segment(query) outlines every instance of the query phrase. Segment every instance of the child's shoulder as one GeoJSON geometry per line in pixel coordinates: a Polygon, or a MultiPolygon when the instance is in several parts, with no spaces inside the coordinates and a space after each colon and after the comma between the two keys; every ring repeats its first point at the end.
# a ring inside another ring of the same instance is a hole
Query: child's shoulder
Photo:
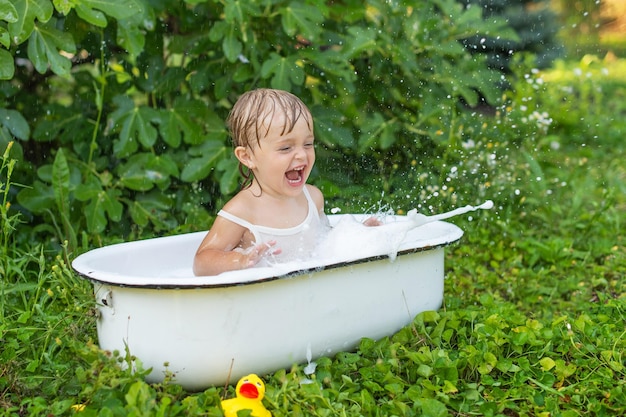
{"type": "Polygon", "coordinates": [[[243,190],[239,192],[225,204],[221,209],[231,214],[241,218],[248,219],[250,211],[254,209],[255,201],[250,198],[250,193],[243,190]]]}
{"type": "Polygon", "coordinates": [[[312,200],[313,200],[318,208],[318,209],[322,210],[324,206],[324,197],[322,192],[317,187],[313,185],[307,184],[306,187],[312,200]]]}
{"type": "Polygon", "coordinates": [[[306,184],[305,187],[306,185],[307,190],[312,198],[320,197],[324,198],[323,197],[321,190],[315,186],[310,184],[306,184]]]}

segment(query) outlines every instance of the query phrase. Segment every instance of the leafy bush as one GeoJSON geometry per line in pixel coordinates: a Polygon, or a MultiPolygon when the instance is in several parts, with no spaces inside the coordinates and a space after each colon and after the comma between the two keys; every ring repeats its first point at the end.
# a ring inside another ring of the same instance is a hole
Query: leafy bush
{"type": "Polygon", "coordinates": [[[497,34],[486,36],[473,36],[463,41],[464,45],[473,53],[487,55],[490,66],[506,72],[511,70],[511,59],[522,52],[531,53],[536,57],[536,65],[540,68],[547,68],[557,58],[563,55],[563,47],[557,37],[560,27],[558,16],[554,13],[550,7],[551,2],[542,0],[457,0],[468,8],[477,7],[482,8],[484,19],[491,19],[497,17],[505,19],[519,37],[515,40],[509,39],[503,39],[497,34]]]}
{"type": "Polygon", "coordinates": [[[436,164],[427,163],[445,151],[448,128],[460,98],[471,105],[477,105],[480,91],[491,103],[498,103],[500,93],[496,85],[502,75],[487,68],[484,59],[470,56],[458,40],[486,32],[506,38],[515,36],[503,21],[483,20],[479,9],[466,10],[453,0],[435,0],[417,3],[380,1],[327,3],[322,1],[276,1],[263,3],[247,1],[128,1],[61,3],[37,0],[38,7],[23,8],[26,2],[2,3],[7,12],[1,15],[6,24],[1,63],[0,101],[2,144],[14,136],[23,157],[17,179],[30,187],[20,192],[19,199],[34,234],[69,242],[71,249],[104,233],[129,238],[145,233],[165,233],[206,228],[215,209],[238,189],[238,174],[223,122],[232,102],[246,89],[265,86],[291,90],[310,105],[316,119],[319,165],[314,179],[332,200],[341,188],[394,174],[395,167],[415,164],[437,171],[436,164]]]}

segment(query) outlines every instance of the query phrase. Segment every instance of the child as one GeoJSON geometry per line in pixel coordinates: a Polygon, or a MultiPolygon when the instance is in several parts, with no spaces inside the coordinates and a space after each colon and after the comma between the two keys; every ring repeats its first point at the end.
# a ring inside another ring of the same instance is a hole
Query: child
{"type": "Polygon", "coordinates": [[[257,265],[264,257],[279,261],[303,258],[314,249],[327,224],[324,212],[324,197],[319,189],[306,183],[315,161],[313,121],[310,111],[300,99],[288,92],[270,89],[256,89],[243,94],[234,105],[227,120],[227,124],[235,147],[234,152],[245,180],[241,191],[228,202],[219,213],[211,229],[198,248],[194,260],[193,270],[196,275],[215,275],[226,271],[242,269],[257,265]]]}

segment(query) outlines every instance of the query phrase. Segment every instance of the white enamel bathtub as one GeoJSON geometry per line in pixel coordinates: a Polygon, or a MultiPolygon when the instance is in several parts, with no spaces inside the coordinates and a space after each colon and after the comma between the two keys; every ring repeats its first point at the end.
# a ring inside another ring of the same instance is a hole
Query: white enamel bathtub
{"type": "MultiPolygon", "coordinates": [[[[126,345],[131,354],[140,359],[146,369],[153,368],[148,380],[153,383],[162,380],[166,372],[174,373],[176,382],[190,391],[234,381],[248,373],[266,374],[307,360],[307,350],[314,358],[352,349],[364,337],[376,339],[393,333],[411,322],[415,315],[423,311],[438,309],[442,304],[444,279],[444,247],[460,239],[463,233],[457,226],[437,220],[408,231],[397,247],[397,257],[373,253],[363,246],[364,258],[345,259],[325,265],[313,260],[285,266],[256,268],[208,277],[194,277],[191,270],[193,256],[205,232],[187,234],[112,245],[90,251],[76,258],[72,265],[77,273],[93,282],[96,301],[100,314],[96,327],[101,349],[124,352],[126,345]]],[[[342,215],[328,216],[335,225],[342,215]]],[[[355,245],[366,245],[360,239],[355,245]]]]}

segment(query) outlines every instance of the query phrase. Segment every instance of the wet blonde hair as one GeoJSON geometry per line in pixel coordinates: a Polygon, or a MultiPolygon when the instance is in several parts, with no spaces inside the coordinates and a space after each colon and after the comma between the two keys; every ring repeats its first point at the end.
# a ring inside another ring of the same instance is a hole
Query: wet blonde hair
{"type": "MultiPolygon", "coordinates": [[[[309,109],[298,97],[286,91],[262,88],[249,91],[241,95],[231,110],[226,122],[234,147],[242,146],[252,149],[260,145],[260,140],[269,133],[274,116],[278,113],[284,115],[284,124],[282,128],[281,135],[291,132],[300,118],[304,118],[310,130],[313,131],[313,120],[309,109]]],[[[242,188],[247,188],[252,184],[253,178],[252,172],[239,163],[239,170],[244,178],[242,188]]]]}

